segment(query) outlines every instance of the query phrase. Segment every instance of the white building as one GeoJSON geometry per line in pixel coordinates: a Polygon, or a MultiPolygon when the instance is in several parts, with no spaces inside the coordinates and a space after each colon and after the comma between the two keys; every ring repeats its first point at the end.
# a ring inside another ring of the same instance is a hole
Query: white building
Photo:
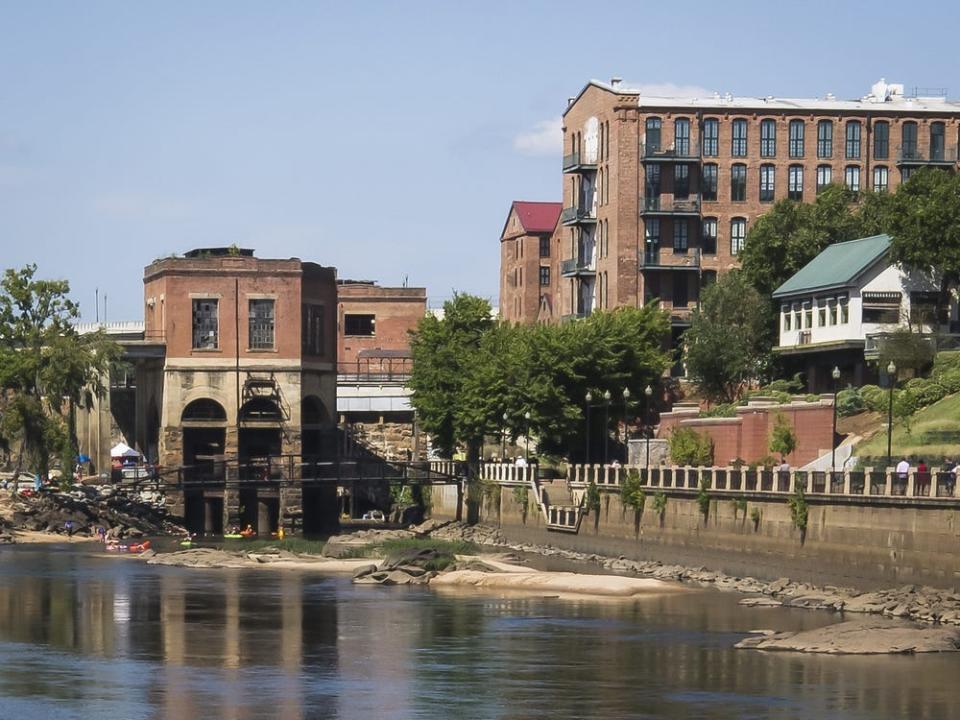
{"type": "MultiPolygon", "coordinates": [[[[868,368],[867,363],[877,358],[879,345],[885,335],[896,329],[908,327],[917,332],[931,333],[945,329],[934,317],[938,291],[938,279],[930,274],[905,270],[889,261],[890,237],[884,234],[830,245],[776,290],[772,296],[780,303],[778,352],[790,370],[804,372],[810,390],[830,389],[832,383],[831,372],[834,366],[841,369],[841,387],[848,382],[859,385],[876,377],[876,370],[868,368]]],[[[956,319],[956,305],[951,308],[951,318],[956,319]]]]}

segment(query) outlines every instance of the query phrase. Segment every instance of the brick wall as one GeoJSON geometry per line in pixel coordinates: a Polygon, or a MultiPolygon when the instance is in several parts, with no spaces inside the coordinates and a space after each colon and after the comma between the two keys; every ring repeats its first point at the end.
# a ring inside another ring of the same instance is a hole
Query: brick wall
{"type": "Polygon", "coordinates": [[[422,288],[407,288],[381,287],[372,283],[344,282],[338,287],[338,327],[339,361],[342,366],[355,362],[359,353],[364,350],[384,350],[409,351],[409,334],[426,314],[426,290],[422,288]],[[374,333],[370,335],[347,335],[345,325],[345,316],[350,314],[374,315],[374,333]]]}

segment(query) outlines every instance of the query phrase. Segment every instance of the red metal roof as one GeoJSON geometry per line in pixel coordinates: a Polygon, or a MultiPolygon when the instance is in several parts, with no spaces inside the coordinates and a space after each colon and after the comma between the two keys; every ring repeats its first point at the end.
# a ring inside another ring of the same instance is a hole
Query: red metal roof
{"type": "Polygon", "coordinates": [[[557,224],[562,208],[562,202],[544,202],[514,201],[513,207],[525,231],[529,233],[542,233],[553,232],[557,224]]]}

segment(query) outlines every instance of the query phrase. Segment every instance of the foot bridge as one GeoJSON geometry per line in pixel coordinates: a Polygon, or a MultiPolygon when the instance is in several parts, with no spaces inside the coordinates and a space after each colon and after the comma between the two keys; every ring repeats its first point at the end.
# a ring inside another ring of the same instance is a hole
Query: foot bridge
{"type": "Polygon", "coordinates": [[[214,457],[197,464],[163,470],[146,479],[136,481],[140,489],[163,490],[170,513],[183,518],[189,531],[196,534],[221,535],[233,529],[250,527],[260,536],[268,536],[282,528],[286,534],[319,534],[335,531],[342,516],[360,518],[365,511],[389,506],[391,488],[409,487],[415,502],[424,487],[451,485],[461,488],[467,477],[467,464],[447,461],[394,462],[366,453],[361,456],[327,460],[295,455],[281,455],[249,459],[214,457]]]}

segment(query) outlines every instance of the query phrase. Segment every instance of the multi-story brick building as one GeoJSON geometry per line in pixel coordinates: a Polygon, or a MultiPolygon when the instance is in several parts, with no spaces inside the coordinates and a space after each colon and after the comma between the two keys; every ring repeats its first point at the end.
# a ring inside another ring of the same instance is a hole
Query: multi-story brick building
{"type": "Polygon", "coordinates": [[[426,451],[426,440],[417,430],[407,382],[412,368],[410,334],[425,315],[427,302],[426,289],[421,287],[382,287],[373,282],[344,280],[338,285],[338,375],[337,408],[340,422],[352,432],[355,439],[379,454],[393,458],[420,455],[426,451]]]}
{"type": "Polygon", "coordinates": [[[558,297],[558,280],[560,241],[558,221],[563,205],[557,202],[539,202],[513,201],[501,235],[501,260],[499,304],[501,319],[517,323],[531,323],[559,318],[558,297]]]}
{"type": "Polygon", "coordinates": [[[591,81],[569,103],[564,114],[563,194],[560,299],[562,317],[581,317],[595,310],[642,304],[656,297],[671,314],[675,339],[683,330],[705,284],[736,264],[750,224],[777,200],[812,201],[825,186],[838,181],[857,191],[892,191],[919,166],[956,167],[960,125],[960,105],[940,97],[907,97],[902,86],[878,83],[860,100],[751,98],[715,94],[702,98],[650,97],[624,87],[616,77],[608,84],[591,81]]]}

